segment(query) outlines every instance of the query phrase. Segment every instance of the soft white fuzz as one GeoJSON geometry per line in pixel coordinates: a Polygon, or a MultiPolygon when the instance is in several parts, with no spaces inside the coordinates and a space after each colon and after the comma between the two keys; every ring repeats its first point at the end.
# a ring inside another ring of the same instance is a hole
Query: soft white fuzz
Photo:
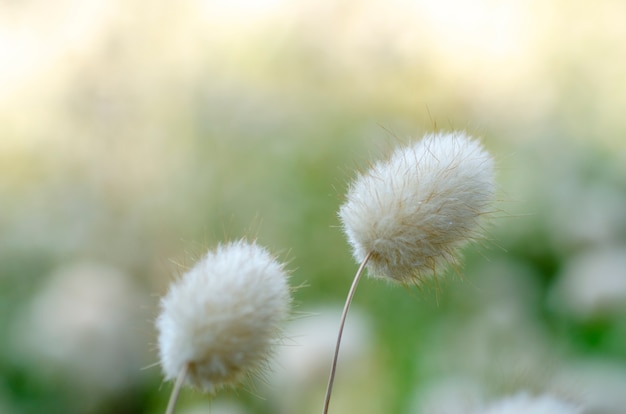
{"type": "Polygon", "coordinates": [[[515,395],[501,400],[490,405],[482,414],[581,414],[582,410],[578,407],[549,395],[544,395],[535,397],[525,393],[519,393],[515,395]]]}
{"type": "Polygon", "coordinates": [[[422,279],[440,271],[445,264],[456,263],[458,248],[467,241],[477,236],[479,227],[478,218],[489,212],[494,193],[493,160],[477,140],[472,139],[463,132],[429,134],[421,140],[409,146],[397,149],[388,160],[376,163],[370,170],[360,175],[350,186],[346,201],[341,207],[339,215],[357,261],[362,262],[368,253],[372,253],[367,267],[371,275],[404,283],[419,283],[422,279]]]}
{"type": "Polygon", "coordinates": [[[247,376],[263,368],[280,331],[280,324],[289,316],[290,292],[284,267],[273,258],[267,250],[255,244],[240,241],[216,247],[216,251],[211,251],[179,280],[172,284],[168,293],[161,301],[161,312],[156,323],[159,334],[158,340],[161,363],[166,379],[176,379],[184,365],[188,363],[187,383],[210,393],[222,387],[234,386],[247,376]]]}

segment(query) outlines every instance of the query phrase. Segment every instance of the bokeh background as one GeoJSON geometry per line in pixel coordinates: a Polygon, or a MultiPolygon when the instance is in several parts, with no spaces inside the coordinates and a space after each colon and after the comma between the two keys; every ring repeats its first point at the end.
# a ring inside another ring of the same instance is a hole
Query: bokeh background
{"type": "Polygon", "coordinates": [[[0,413],[163,413],[172,384],[163,384],[157,361],[153,321],[168,283],[213,245],[244,236],[255,238],[290,263],[297,307],[287,340],[265,378],[212,399],[187,389],[179,400],[179,413],[312,413],[320,411],[340,309],[356,268],[335,216],[350,178],[396,145],[429,132],[462,129],[481,138],[498,163],[498,204],[483,243],[466,248],[464,268],[441,279],[440,285],[408,290],[366,278],[360,286],[349,319],[331,410],[338,413],[470,413],[488,401],[519,392],[553,395],[585,406],[588,413],[623,413],[626,406],[626,22],[626,3],[620,0],[593,2],[562,0],[395,0],[383,1],[191,0],[179,1],[32,0],[0,2],[0,380],[0,413]]]}

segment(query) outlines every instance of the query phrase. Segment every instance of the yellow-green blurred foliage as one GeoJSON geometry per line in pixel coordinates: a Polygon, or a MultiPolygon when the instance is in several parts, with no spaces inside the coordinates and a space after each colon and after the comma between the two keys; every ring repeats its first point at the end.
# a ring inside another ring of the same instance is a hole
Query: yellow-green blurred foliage
{"type": "Polygon", "coordinates": [[[354,335],[342,358],[330,411],[364,413],[424,413],[456,403],[464,410],[476,401],[522,390],[553,393],[609,413],[622,412],[626,374],[626,4],[618,0],[597,2],[520,0],[262,1],[193,0],[176,2],[78,0],[0,2],[0,330],[0,413],[163,413],[171,387],[161,383],[157,362],[153,324],[159,298],[171,279],[218,241],[252,236],[291,263],[298,307],[302,322],[265,383],[254,383],[215,399],[185,390],[179,412],[246,413],[312,413],[320,411],[336,324],[311,315],[337,314],[356,268],[335,216],[348,181],[395,145],[433,130],[465,129],[482,138],[498,165],[499,202],[484,243],[467,248],[464,268],[441,279],[439,285],[410,291],[375,280],[364,280],[355,298],[354,335]]]}

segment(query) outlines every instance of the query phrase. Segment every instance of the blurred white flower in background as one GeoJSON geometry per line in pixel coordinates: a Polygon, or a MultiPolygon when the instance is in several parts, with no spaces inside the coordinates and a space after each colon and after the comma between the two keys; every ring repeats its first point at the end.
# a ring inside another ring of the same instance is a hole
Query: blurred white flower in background
{"type": "Polygon", "coordinates": [[[421,371],[428,377],[439,375],[451,375],[469,377],[491,389],[495,389],[499,392],[511,392],[518,389],[541,390],[546,382],[563,361],[558,351],[552,347],[552,343],[540,327],[516,314],[514,309],[498,305],[477,314],[465,321],[455,321],[442,318],[440,332],[435,332],[432,338],[425,339],[428,343],[422,352],[423,360],[419,362],[421,371]]]}
{"type": "Polygon", "coordinates": [[[564,367],[562,371],[554,377],[549,387],[562,395],[570,395],[582,404],[585,409],[585,414],[623,414],[626,409],[626,364],[611,360],[597,360],[590,359],[582,361],[573,362],[564,367]]]}
{"type": "Polygon", "coordinates": [[[554,245],[562,249],[611,243],[622,239],[626,231],[626,216],[623,211],[626,204],[626,196],[619,188],[599,180],[592,183],[587,182],[580,177],[579,166],[575,164],[570,166],[566,171],[558,174],[558,180],[553,178],[547,187],[547,198],[550,202],[548,210],[548,219],[547,224],[550,236],[554,239],[554,245]]]}
{"type": "Polygon", "coordinates": [[[582,408],[577,404],[557,396],[544,393],[533,395],[525,391],[518,391],[506,396],[499,397],[490,400],[486,398],[487,393],[480,380],[468,377],[451,377],[418,391],[411,413],[446,414],[582,414],[582,408]]]}
{"type": "Polygon", "coordinates": [[[442,315],[438,317],[436,328],[422,343],[425,357],[418,361],[421,370],[428,376],[445,375],[463,375],[482,381],[487,385],[497,384],[500,390],[510,391],[522,388],[534,391],[541,388],[542,384],[559,365],[563,359],[543,326],[537,323],[533,312],[539,297],[539,287],[535,281],[533,271],[522,263],[507,259],[484,263],[467,276],[471,283],[469,296],[467,283],[460,283],[449,290],[455,294],[451,300],[469,310],[463,314],[442,315]]]}
{"type": "Polygon", "coordinates": [[[487,405],[487,408],[480,414],[582,414],[582,410],[575,405],[560,399],[554,396],[545,394],[537,396],[533,396],[525,392],[521,392],[512,396],[507,397],[487,405]]]}
{"type": "Polygon", "coordinates": [[[38,368],[32,371],[56,381],[63,377],[83,391],[91,390],[95,394],[124,390],[140,378],[146,338],[142,333],[144,322],[139,312],[144,303],[144,299],[130,277],[117,269],[96,263],[80,262],[61,267],[52,274],[42,288],[14,321],[13,329],[17,354],[26,358],[38,368]]]}
{"type": "Polygon", "coordinates": [[[417,391],[411,411],[413,413],[444,414],[462,414],[473,413],[482,406],[484,399],[484,391],[480,382],[473,378],[457,376],[459,377],[451,377],[432,382],[427,386],[417,391]]]}
{"type": "MultiPolygon", "coordinates": [[[[272,375],[269,381],[271,389],[275,394],[275,399],[281,407],[280,413],[290,413],[301,412],[304,407],[317,405],[302,403],[306,397],[317,398],[320,406],[336,344],[337,329],[342,311],[339,307],[324,307],[302,311],[306,315],[294,321],[286,328],[285,337],[289,338],[278,353],[276,363],[273,364],[272,375]]],[[[337,389],[344,383],[349,390],[360,390],[355,386],[363,377],[371,374],[375,360],[373,344],[374,332],[366,314],[358,308],[351,309],[343,335],[342,345],[338,362],[337,389]]],[[[344,394],[338,391],[333,399],[334,410],[340,413],[344,394]]],[[[372,396],[368,394],[368,403],[372,405],[372,396]]],[[[352,400],[352,406],[356,407],[359,403],[352,400]]],[[[355,396],[349,391],[351,399],[355,396]]]]}
{"type": "Polygon", "coordinates": [[[179,408],[177,411],[178,414],[208,414],[206,413],[215,414],[248,414],[250,411],[240,404],[234,401],[218,399],[213,401],[209,402],[195,404],[185,408],[179,408]]]}
{"type": "Polygon", "coordinates": [[[573,257],[566,262],[551,292],[553,305],[563,311],[583,320],[600,316],[614,316],[626,312],[626,247],[609,246],[583,252],[573,257]]]}

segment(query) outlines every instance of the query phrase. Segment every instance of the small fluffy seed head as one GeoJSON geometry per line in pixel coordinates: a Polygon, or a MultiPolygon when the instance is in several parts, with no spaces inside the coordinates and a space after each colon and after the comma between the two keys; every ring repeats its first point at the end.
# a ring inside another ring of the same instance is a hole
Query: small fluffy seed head
{"type": "Polygon", "coordinates": [[[339,216],[357,262],[362,262],[367,254],[372,253],[367,267],[371,275],[403,283],[419,283],[424,278],[435,274],[448,264],[457,262],[458,250],[464,243],[480,234],[478,219],[490,211],[494,193],[493,160],[477,140],[472,139],[463,132],[429,134],[420,141],[394,151],[388,160],[376,163],[371,169],[361,175],[350,185],[346,202],[340,207],[339,216]]]}
{"type": "Polygon", "coordinates": [[[167,380],[176,378],[184,365],[188,364],[186,382],[204,391],[211,392],[223,387],[231,387],[264,367],[274,344],[280,333],[280,325],[289,316],[290,292],[284,267],[273,258],[267,250],[255,244],[240,241],[219,246],[208,254],[171,286],[167,294],[161,301],[161,312],[156,322],[160,359],[163,371],[167,380]]]}

